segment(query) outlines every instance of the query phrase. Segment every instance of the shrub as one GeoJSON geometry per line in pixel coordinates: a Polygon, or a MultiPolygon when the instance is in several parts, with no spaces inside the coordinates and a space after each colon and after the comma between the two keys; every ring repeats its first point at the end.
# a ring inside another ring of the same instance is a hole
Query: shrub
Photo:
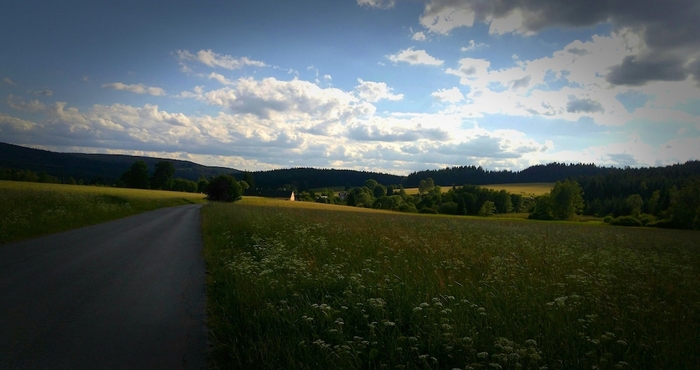
{"type": "Polygon", "coordinates": [[[243,190],[241,186],[232,176],[226,175],[219,175],[210,181],[206,192],[208,201],[234,202],[241,199],[242,192],[243,190]]]}
{"type": "Polygon", "coordinates": [[[603,222],[607,224],[609,224],[614,218],[613,216],[609,215],[608,215],[604,217],[603,222]]]}
{"type": "Polygon", "coordinates": [[[635,227],[642,226],[642,223],[637,219],[631,216],[620,216],[620,217],[613,219],[609,222],[610,225],[617,226],[626,226],[635,227]]]}

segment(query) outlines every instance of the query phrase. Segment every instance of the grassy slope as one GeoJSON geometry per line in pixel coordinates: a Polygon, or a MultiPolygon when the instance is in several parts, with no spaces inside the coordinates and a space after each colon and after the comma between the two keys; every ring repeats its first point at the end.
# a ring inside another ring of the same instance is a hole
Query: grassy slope
{"type": "Polygon", "coordinates": [[[175,192],[99,187],[19,182],[0,181],[0,201],[3,211],[0,215],[0,244],[99,223],[159,208],[194,203],[204,203],[203,194],[195,194],[175,192]]]}
{"type": "MultiPolygon", "coordinates": [[[[537,196],[549,193],[554,186],[554,183],[520,183],[518,184],[502,184],[478,185],[481,187],[500,191],[501,190],[505,190],[510,193],[526,196],[537,196]]],[[[405,188],[407,194],[418,194],[418,188],[405,188]]],[[[452,186],[443,186],[441,191],[446,192],[450,190],[452,186]]]]}
{"type": "Polygon", "coordinates": [[[211,204],[203,207],[203,226],[208,276],[209,320],[213,350],[212,368],[303,368],[314,369],[407,368],[411,369],[520,368],[697,368],[700,362],[697,346],[700,341],[700,254],[696,232],[592,226],[570,223],[553,223],[450,217],[428,217],[396,213],[352,212],[353,208],[278,201],[248,199],[236,204],[211,204]]]}

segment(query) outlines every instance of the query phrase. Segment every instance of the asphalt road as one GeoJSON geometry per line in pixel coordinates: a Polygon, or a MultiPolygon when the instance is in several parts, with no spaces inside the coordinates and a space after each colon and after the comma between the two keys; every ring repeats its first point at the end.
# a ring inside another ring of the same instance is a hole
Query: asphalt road
{"type": "Polygon", "coordinates": [[[157,210],[110,222],[26,241],[0,246],[0,369],[181,369],[197,369],[206,367],[205,286],[205,268],[202,251],[199,204],[157,210]]]}

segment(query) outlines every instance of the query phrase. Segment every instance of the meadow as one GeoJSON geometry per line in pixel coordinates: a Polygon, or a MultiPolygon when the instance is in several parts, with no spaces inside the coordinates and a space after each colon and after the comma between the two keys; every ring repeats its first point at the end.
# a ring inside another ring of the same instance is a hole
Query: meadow
{"type": "Polygon", "coordinates": [[[0,244],[104,222],[164,207],[205,202],[204,195],[178,192],[130,189],[22,182],[0,181],[0,203],[3,211],[0,215],[0,244]]]}
{"type": "Polygon", "coordinates": [[[208,204],[202,209],[205,258],[207,263],[208,321],[211,347],[210,368],[285,369],[700,369],[700,233],[689,231],[627,228],[583,224],[368,212],[349,207],[254,199],[247,197],[235,204],[208,204]]]}
{"type": "MultiPolygon", "coordinates": [[[[536,196],[547,194],[551,191],[554,186],[554,183],[515,183],[511,184],[503,184],[481,185],[477,186],[497,191],[504,190],[512,194],[535,197],[536,196]]],[[[418,188],[406,188],[405,190],[408,195],[418,194],[419,190],[418,188]]],[[[451,189],[451,186],[442,186],[441,188],[444,193],[451,189]]]]}

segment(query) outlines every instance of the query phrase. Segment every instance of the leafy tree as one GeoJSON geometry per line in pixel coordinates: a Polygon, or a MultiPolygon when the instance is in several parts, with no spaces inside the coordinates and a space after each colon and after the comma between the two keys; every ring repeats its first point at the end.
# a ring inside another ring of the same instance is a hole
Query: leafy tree
{"type": "Polygon", "coordinates": [[[159,161],[155,166],[155,170],[153,176],[151,177],[150,184],[152,189],[161,190],[169,190],[173,187],[174,183],[173,176],[175,172],[175,169],[172,163],[168,161],[159,161]]]}
{"type": "Polygon", "coordinates": [[[493,201],[495,205],[497,213],[509,213],[513,211],[512,199],[509,193],[504,190],[502,190],[495,194],[493,201]]]}
{"type": "Polygon", "coordinates": [[[209,183],[206,179],[207,178],[201,178],[199,179],[197,183],[197,192],[202,193],[206,193],[209,183]]]}
{"type": "Polygon", "coordinates": [[[490,201],[486,201],[482,206],[479,211],[478,215],[480,216],[484,216],[485,217],[493,215],[495,213],[496,209],[494,202],[490,201]]]}
{"type": "Polygon", "coordinates": [[[248,184],[250,189],[255,189],[255,181],[253,177],[253,174],[249,172],[245,172],[243,177],[243,181],[244,181],[248,184]]]}
{"type": "Polygon", "coordinates": [[[198,184],[196,182],[180,178],[173,179],[173,184],[170,190],[178,191],[183,192],[188,192],[192,193],[197,192],[198,188],[198,184]]]}
{"type": "Polygon", "coordinates": [[[207,199],[212,201],[235,202],[241,198],[243,190],[240,184],[232,176],[226,175],[220,175],[215,177],[209,182],[206,194],[207,194],[207,199]]]}
{"type": "Polygon", "coordinates": [[[569,220],[579,211],[583,208],[582,190],[577,181],[567,180],[563,182],[557,182],[554,187],[550,192],[552,205],[552,216],[557,219],[562,220],[569,220]]]}
{"type": "Polygon", "coordinates": [[[375,198],[379,198],[384,196],[387,195],[387,188],[380,184],[378,184],[374,186],[373,191],[373,195],[375,198]]]}
{"type": "Polygon", "coordinates": [[[546,220],[550,220],[554,219],[553,215],[553,211],[552,198],[550,194],[545,194],[536,198],[534,207],[532,212],[529,217],[531,219],[546,220]]]}
{"type": "Polygon", "coordinates": [[[376,180],[372,179],[369,179],[364,182],[364,187],[370,190],[371,192],[375,188],[378,183],[376,180]]]}
{"type": "Polygon", "coordinates": [[[635,218],[639,218],[641,211],[641,209],[644,203],[640,195],[638,194],[634,194],[629,196],[626,200],[626,204],[630,211],[630,215],[635,218]]]}
{"type": "Polygon", "coordinates": [[[143,161],[135,161],[127,171],[122,174],[121,179],[125,184],[127,188],[149,189],[149,183],[148,168],[147,164],[143,161]]]}
{"type": "Polygon", "coordinates": [[[420,194],[424,194],[426,193],[435,187],[435,184],[433,179],[429,177],[419,182],[419,192],[420,194]]]}
{"type": "Polygon", "coordinates": [[[672,220],[677,227],[688,229],[700,229],[700,180],[695,180],[688,183],[679,190],[671,192],[671,202],[672,220]]]}

